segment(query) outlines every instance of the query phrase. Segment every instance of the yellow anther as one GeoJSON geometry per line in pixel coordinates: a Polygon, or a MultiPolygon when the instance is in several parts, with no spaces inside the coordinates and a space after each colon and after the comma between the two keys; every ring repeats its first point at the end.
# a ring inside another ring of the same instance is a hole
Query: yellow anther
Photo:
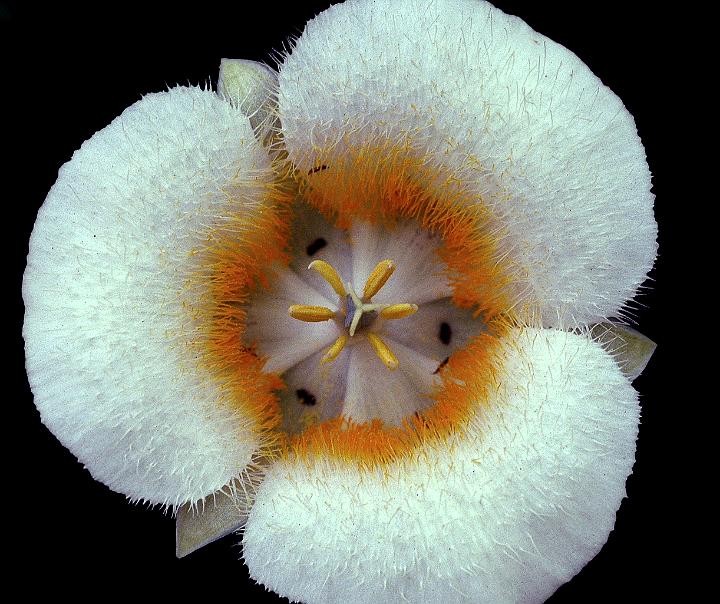
{"type": "Polygon", "coordinates": [[[363,294],[363,300],[367,300],[373,297],[385,284],[395,270],[395,264],[390,260],[383,260],[376,265],[366,282],[363,294]]]}
{"type": "Polygon", "coordinates": [[[375,333],[368,333],[367,337],[374,349],[377,355],[387,368],[391,370],[395,370],[399,366],[399,362],[397,358],[387,345],[375,333]]]}
{"type": "Polygon", "coordinates": [[[334,361],[338,356],[346,345],[348,338],[348,336],[344,334],[341,334],[334,343],[326,352],[321,361],[321,363],[330,363],[334,361]]]}
{"type": "Polygon", "coordinates": [[[330,320],[334,318],[335,312],[328,308],[321,306],[291,305],[289,308],[289,315],[296,319],[307,322],[320,322],[330,320]]]}
{"type": "Polygon", "coordinates": [[[309,264],[308,269],[314,269],[327,281],[338,295],[344,298],[347,294],[344,286],[335,268],[327,262],[320,260],[315,260],[309,264]]]}
{"type": "Polygon", "coordinates": [[[379,313],[382,318],[387,319],[400,319],[411,315],[418,311],[418,306],[415,304],[400,303],[402,304],[394,304],[383,308],[379,313]]]}

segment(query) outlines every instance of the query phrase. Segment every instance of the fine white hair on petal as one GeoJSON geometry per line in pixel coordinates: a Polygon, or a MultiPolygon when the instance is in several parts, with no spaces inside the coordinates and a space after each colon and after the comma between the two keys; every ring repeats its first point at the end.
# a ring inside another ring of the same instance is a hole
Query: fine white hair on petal
{"type": "Polygon", "coordinates": [[[600,550],[614,525],[615,514],[625,494],[625,481],[632,469],[639,418],[637,395],[612,359],[598,344],[583,336],[558,331],[526,329],[508,335],[496,383],[487,401],[480,401],[465,433],[439,443],[423,445],[414,456],[371,471],[331,458],[279,462],[273,466],[258,492],[244,531],[244,557],[253,577],[283,596],[308,603],[482,602],[497,603],[542,602],[574,575],[600,550]]]}
{"type": "Polygon", "coordinates": [[[624,314],[653,264],[657,247],[650,174],[633,118],[620,101],[572,52],[536,32],[521,20],[478,0],[397,0],[393,2],[349,0],[322,13],[309,23],[279,70],[279,111],[289,158],[303,170],[311,169],[319,154],[329,167],[348,150],[382,140],[410,141],[414,151],[430,165],[448,171],[491,211],[498,236],[498,256],[513,261],[511,293],[527,315],[547,326],[577,326],[624,314]]]}
{"type": "Polygon", "coordinates": [[[143,97],[85,143],[63,167],[39,214],[33,231],[23,287],[26,310],[24,330],[28,376],[43,422],[98,480],[133,499],[173,505],[196,501],[223,487],[250,463],[259,444],[252,421],[231,404],[221,382],[198,364],[195,341],[197,325],[196,291],[187,285],[211,230],[220,225],[229,213],[242,211],[242,204],[257,203],[271,174],[269,159],[255,139],[247,117],[209,90],[181,87],[143,97]]]}

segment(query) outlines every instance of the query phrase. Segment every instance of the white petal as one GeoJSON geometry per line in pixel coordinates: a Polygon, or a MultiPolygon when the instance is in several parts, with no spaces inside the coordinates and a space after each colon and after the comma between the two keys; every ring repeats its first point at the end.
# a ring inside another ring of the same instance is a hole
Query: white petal
{"type": "Polygon", "coordinates": [[[625,480],[633,465],[639,413],[636,394],[609,355],[588,338],[562,332],[527,329],[508,338],[504,365],[498,377],[498,389],[479,408],[465,435],[453,437],[447,442],[424,445],[417,455],[373,471],[328,458],[306,461],[285,461],[275,464],[259,489],[244,532],[244,557],[254,578],[283,596],[306,603],[473,602],[501,603],[542,602],[598,552],[613,526],[616,512],[625,493],[625,480]]]}
{"type": "Polygon", "coordinates": [[[323,260],[331,264],[338,271],[339,275],[348,277],[352,275],[352,264],[353,250],[348,240],[346,232],[333,227],[319,212],[312,210],[306,205],[301,203],[296,203],[293,209],[293,216],[291,225],[290,250],[291,259],[290,266],[298,276],[312,286],[317,291],[334,300],[338,299],[329,284],[315,271],[308,269],[308,264],[314,260],[323,260]]]}
{"type": "Polygon", "coordinates": [[[357,423],[367,422],[377,418],[390,425],[400,426],[403,420],[431,405],[432,401],[429,396],[439,381],[433,373],[438,364],[421,357],[412,350],[390,341],[386,342],[397,356],[401,366],[394,371],[388,371],[381,363],[367,340],[362,339],[348,351],[350,356],[344,402],[343,415],[357,423]]]}
{"type": "Polygon", "coordinates": [[[513,263],[513,296],[530,305],[526,312],[539,315],[545,325],[583,324],[622,314],[624,304],[633,297],[655,260],[656,226],[653,216],[650,174],[633,119],[621,102],[573,53],[530,29],[524,22],[477,0],[400,0],[390,3],[367,0],[350,0],[327,10],[309,23],[279,72],[279,110],[289,157],[302,169],[312,168],[320,151],[329,165],[347,149],[381,139],[399,140],[409,136],[415,153],[454,175],[493,212],[493,227],[499,234],[499,256],[507,255],[513,263]]]}
{"type": "Polygon", "coordinates": [[[193,88],[178,88],[146,96],[85,143],[63,167],[38,216],[32,236],[23,289],[26,311],[24,330],[28,376],[44,424],[81,460],[96,479],[132,498],[172,505],[199,499],[223,487],[247,465],[259,443],[252,422],[229,402],[220,382],[199,364],[193,352],[195,301],[186,284],[210,232],[241,204],[259,199],[269,174],[269,162],[245,116],[212,92],[193,88]]]}

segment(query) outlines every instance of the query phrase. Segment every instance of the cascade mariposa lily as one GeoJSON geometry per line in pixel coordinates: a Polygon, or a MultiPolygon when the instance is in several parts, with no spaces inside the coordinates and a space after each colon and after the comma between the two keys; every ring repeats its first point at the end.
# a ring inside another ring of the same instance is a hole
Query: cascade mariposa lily
{"type": "Polygon", "coordinates": [[[634,460],[640,406],[630,381],[642,371],[654,345],[622,323],[656,256],[656,233],[649,170],[632,115],[574,54],[485,2],[473,0],[349,0],[312,19],[276,71],[247,61],[223,61],[216,91],[183,86],[146,96],[83,144],[61,171],[36,219],[23,286],[28,377],[44,423],[99,481],[134,500],[172,507],[177,514],[179,556],[240,528],[244,559],[254,579],[294,602],[542,602],[597,554],[612,528],[634,460]]]}

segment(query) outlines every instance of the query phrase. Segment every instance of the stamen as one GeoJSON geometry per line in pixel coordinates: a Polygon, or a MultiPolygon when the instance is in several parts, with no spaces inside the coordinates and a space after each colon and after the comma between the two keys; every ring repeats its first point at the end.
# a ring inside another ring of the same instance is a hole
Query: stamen
{"type": "Polygon", "coordinates": [[[321,363],[331,363],[337,358],[358,329],[366,334],[377,355],[386,367],[394,371],[399,365],[398,359],[383,340],[371,331],[378,314],[385,319],[398,319],[409,316],[418,311],[418,305],[409,303],[387,304],[370,303],[370,299],[380,290],[394,272],[396,266],[392,260],[386,259],[376,265],[366,282],[362,299],[355,292],[352,283],[343,284],[335,268],[326,261],[318,260],[311,262],[307,269],[315,269],[344,300],[343,308],[337,312],[322,306],[293,305],[288,308],[291,317],[308,322],[320,322],[343,317],[343,321],[338,321],[338,326],[347,330],[338,337],[321,359],[321,363]]]}
{"type": "Polygon", "coordinates": [[[378,293],[378,292],[391,276],[395,269],[395,263],[391,260],[387,259],[378,263],[368,278],[363,293],[363,300],[368,300],[378,293]]]}
{"type": "Polygon", "coordinates": [[[391,320],[403,318],[411,315],[418,311],[418,307],[416,304],[400,303],[402,304],[394,304],[383,308],[379,313],[382,318],[391,320]]]}
{"type": "Polygon", "coordinates": [[[341,334],[334,343],[326,352],[321,361],[323,363],[330,363],[334,361],[338,356],[345,346],[349,337],[345,334],[341,334]]]}
{"type": "Polygon", "coordinates": [[[335,317],[335,311],[325,307],[321,306],[295,305],[291,305],[289,308],[289,315],[296,319],[307,322],[320,322],[330,320],[335,317]]]}
{"type": "Polygon", "coordinates": [[[391,350],[382,339],[373,333],[368,333],[367,336],[368,340],[373,347],[377,355],[389,370],[394,370],[399,366],[399,362],[397,358],[391,350]]]}
{"type": "Polygon", "coordinates": [[[335,268],[327,262],[322,260],[315,260],[309,264],[308,269],[314,269],[326,280],[340,297],[345,297],[347,294],[342,282],[335,268]]]}

